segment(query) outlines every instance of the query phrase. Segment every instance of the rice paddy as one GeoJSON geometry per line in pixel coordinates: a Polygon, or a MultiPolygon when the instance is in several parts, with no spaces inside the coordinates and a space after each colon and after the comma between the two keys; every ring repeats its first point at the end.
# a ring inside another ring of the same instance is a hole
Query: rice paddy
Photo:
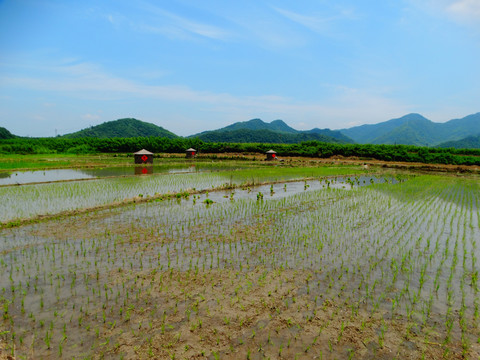
{"type": "Polygon", "coordinates": [[[177,174],[173,173],[159,174],[152,176],[139,176],[104,178],[85,181],[74,181],[0,187],[0,222],[6,222],[31,218],[37,216],[54,215],[63,212],[95,207],[132,200],[137,197],[152,197],[159,195],[211,190],[216,188],[240,186],[248,184],[253,185],[265,182],[274,182],[297,179],[307,176],[313,177],[318,176],[349,174],[357,172],[361,174],[367,172],[358,167],[326,167],[302,169],[290,167],[263,168],[253,167],[245,169],[233,169],[229,171],[220,171],[177,174]]]}
{"type": "Polygon", "coordinates": [[[176,174],[0,188],[2,221],[110,203],[132,197],[150,197],[152,201],[113,207],[0,230],[0,352],[17,358],[234,359],[385,359],[480,358],[478,258],[480,254],[480,184],[477,178],[428,175],[369,174],[362,168],[268,168],[189,174],[176,174]]]}

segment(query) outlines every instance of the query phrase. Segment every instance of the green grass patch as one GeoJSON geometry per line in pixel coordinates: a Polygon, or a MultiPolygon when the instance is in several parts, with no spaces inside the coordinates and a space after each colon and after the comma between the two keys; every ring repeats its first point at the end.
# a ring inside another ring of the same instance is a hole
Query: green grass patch
{"type": "Polygon", "coordinates": [[[104,154],[80,155],[72,154],[30,154],[26,155],[14,154],[0,154],[0,170],[33,170],[53,168],[65,168],[93,166],[100,166],[123,165],[129,164],[133,162],[133,160],[128,158],[124,155],[104,154]]]}

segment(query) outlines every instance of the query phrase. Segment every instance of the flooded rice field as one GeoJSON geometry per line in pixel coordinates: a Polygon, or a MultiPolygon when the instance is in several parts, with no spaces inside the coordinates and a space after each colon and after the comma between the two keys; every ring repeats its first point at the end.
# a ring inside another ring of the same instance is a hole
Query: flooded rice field
{"type": "MultiPolygon", "coordinates": [[[[206,163],[206,164],[164,165],[126,166],[115,166],[102,168],[58,169],[27,171],[4,172],[0,173],[0,186],[45,183],[60,181],[83,180],[111,177],[127,176],[142,175],[188,173],[229,170],[229,167],[222,165],[213,165],[206,163]]],[[[238,164],[234,168],[239,169],[238,164]]]]}
{"type": "MultiPolygon", "coordinates": [[[[253,185],[264,182],[273,182],[295,180],[303,177],[294,169],[275,169],[268,171],[261,169],[247,169],[237,168],[227,171],[223,170],[187,172],[172,172],[174,168],[168,168],[168,173],[163,174],[121,177],[114,177],[95,179],[87,181],[76,181],[43,183],[18,186],[6,186],[0,187],[0,223],[32,218],[38,216],[51,216],[56,214],[129,201],[137,197],[144,198],[167,194],[173,194],[187,192],[204,191],[221,188],[228,188],[245,185],[253,185]]],[[[347,177],[345,186],[366,184],[356,181],[352,176],[352,180],[347,177]]],[[[314,176],[323,175],[322,172],[311,170],[310,175],[314,176]]],[[[216,168],[211,165],[205,168],[211,169],[216,168]]],[[[218,170],[227,166],[217,166],[218,170]]]]}
{"type": "MultiPolygon", "coordinates": [[[[393,176],[360,175],[282,182],[258,186],[224,175],[217,184],[239,181],[240,187],[192,194],[184,193],[169,199],[112,208],[0,230],[0,350],[19,358],[66,358],[265,359],[361,359],[478,358],[480,354],[478,271],[480,232],[480,187],[478,179],[431,176],[410,177],[407,182],[393,176]]],[[[197,182],[206,174],[197,174],[197,182]]]]}

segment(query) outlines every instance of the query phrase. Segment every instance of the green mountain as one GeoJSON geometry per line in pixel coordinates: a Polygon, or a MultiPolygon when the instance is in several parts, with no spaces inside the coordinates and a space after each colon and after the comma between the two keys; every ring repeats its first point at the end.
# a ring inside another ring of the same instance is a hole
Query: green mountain
{"type": "Polygon", "coordinates": [[[243,122],[238,122],[217,130],[203,132],[189,137],[196,137],[207,142],[225,142],[248,143],[298,143],[304,141],[314,140],[333,143],[353,143],[353,140],[338,131],[333,131],[329,129],[320,129],[316,128],[308,131],[301,131],[294,129],[289,126],[282,120],[277,120],[267,123],[258,118],[243,122]]]}
{"type": "Polygon", "coordinates": [[[72,133],[64,135],[63,137],[70,138],[92,137],[101,138],[126,137],[159,137],[176,138],[178,136],[167,130],[159,126],[131,118],[118,119],[120,120],[111,121],[72,133]]]}
{"type": "Polygon", "coordinates": [[[371,125],[364,125],[341,130],[341,132],[359,143],[386,144],[400,144],[424,146],[434,146],[447,141],[451,141],[460,140],[472,134],[480,133],[480,113],[476,113],[460,119],[451,120],[445,123],[436,123],[429,120],[418,114],[409,114],[397,119],[393,119],[382,123],[371,125]]]}
{"type": "Polygon", "coordinates": [[[445,148],[469,149],[480,149],[480,134],[476,136],[471,136],[455,141],[450,141],[439,144],[438,147],[445,148]]]}
{"type": "Polygon", "coordinates": [[[407,122],[407,121],[426,120],[424,117],[418,114],[409,114],[399,118],[390,120],[376,124],[370,124],[353,127],[348,129],[339,130],[344,134],[359,143],[374,143],[375,139],[388,133],[407,122]]]}
{"type": "Polygon", "coordinates": [[[445,133],[449,135],[450,138],[444,141],[460,140],[467,137],[480,134],[480,111],[479,113],[473,114],[460,119],[455,119],[439,125],[443,126],[445,129],[445,133]]]}
{"type": "Polygon", "coordinates": [[[356,143],[353,140],[339,131],[327,129],[323,129],[313,128],[315,129],[300,132],[300,133],[311,134],[317,134],[329,137],[336,139],[340,143],[356,143]]]}
{"type": "Polygon", "coordinates": [[[0,139],[8,139],[15,138],[16,136],[10,133],[6,128],[0,127],[0,139]]]}
{"type": "Polygon", "coordinates": [[[444,139],[441,129],[436,130],[436,124],[426,119],[409,119],[402,124],[390,131],[379,136],[372,141],[373,144],[407,144],[423,146],[428,146],[441,141],[444,139]]]}
{"type": "Polygon", "coordinates": [[[275,120],[270,123],[266,123],[260,119],[253,119],[248,121],[242,122],[238,122],[218,130],[221,131],[230,131],[242,129],[257,130],[268,130],[285,132],[290,133],[295,133],[298,131],[288,126],[283,120],[275,120]]]}
{"type": "Polygon", "coordinates": [[[196,136],[197,137],[206,142],[218,142],[241,143],[274,143],[291,144],[314,140],[323,142],[334,143],[345,143],[345,141],[339,140],[332,137],[321,134],[304,132],[290,133],[277,131],[267,130],[236,129],[238,130],[222,130],[205,132],[196,136]]]}

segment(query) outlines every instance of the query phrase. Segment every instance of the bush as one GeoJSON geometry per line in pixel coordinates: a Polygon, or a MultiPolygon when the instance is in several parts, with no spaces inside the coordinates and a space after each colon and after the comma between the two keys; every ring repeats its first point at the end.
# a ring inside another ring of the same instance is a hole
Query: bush
{"type": "Polygon", "coordinates": [[[70,154],[89,154],[97,152],[95,150],[95,149],[90,146],[86,144],[82,144],[84,145],[80,145],[73,147],[69,148],[66,152],[70,154]]]}

